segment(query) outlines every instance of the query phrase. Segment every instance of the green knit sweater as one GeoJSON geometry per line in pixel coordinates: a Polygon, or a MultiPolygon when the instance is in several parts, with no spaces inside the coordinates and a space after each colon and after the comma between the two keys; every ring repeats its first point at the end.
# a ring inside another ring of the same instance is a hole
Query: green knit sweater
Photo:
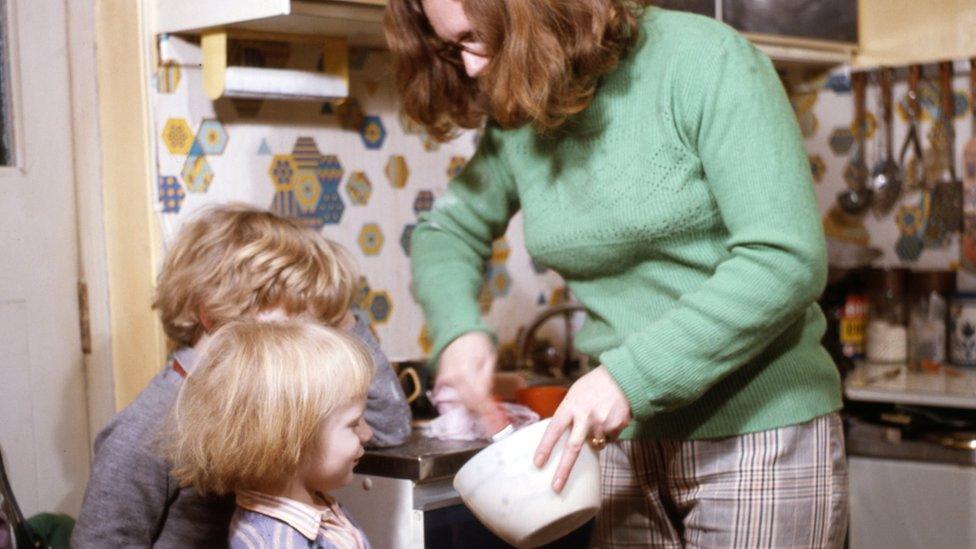
{"type": "Polygon", "coordinates": [[[576,341],[578,349],[604,365],[626,394],[635,419],[622,437],[689,439],[721,437],[800,423],[841,407],[839,373],[820,343],[826,320],[815,301],[826,281],[825,247],[807,157],[790,104],[770,60],[728,26],[704,17],[652,8],[643,18],[639,41],[613,72],[604,78],[591,105],[562,129],[543,137],[527,127],[507,131],[490,124],[472,160],[417,225],[412,242],[413,283],[434,340],[434,357],[457,336],[473,330],[491,332],[482,319],[476,299],[493,239],[503,234],[510,218],[521,209],[527,249],[536,261],[557,271],[589,313],[576,341]]]}

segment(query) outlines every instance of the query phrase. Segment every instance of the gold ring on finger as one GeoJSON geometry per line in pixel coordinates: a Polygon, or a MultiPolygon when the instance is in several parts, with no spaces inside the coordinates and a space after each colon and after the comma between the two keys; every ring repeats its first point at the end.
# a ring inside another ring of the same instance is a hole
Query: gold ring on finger
{"type": "Polygon", "coordinates": [[[596,450],[602,450],[605,446],[607,441],[605,437],[593,437],[590,439],[590,443],[596,450]]]}

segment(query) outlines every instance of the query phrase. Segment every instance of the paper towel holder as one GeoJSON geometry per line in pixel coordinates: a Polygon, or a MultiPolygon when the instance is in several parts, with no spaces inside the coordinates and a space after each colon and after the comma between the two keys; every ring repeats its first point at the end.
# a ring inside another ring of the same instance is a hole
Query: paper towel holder
{"type": "Polygon", "coordinates": [[[221,29],[202,33],[201,40],[203,59],[203,83],[206,94],[212,101],[223,97],[257,99],[272,99],[317,101],[346,98],[349,94],[348,46],[346,38],[285,34],[221,29]],[[234,66],[228,66],[228,43],[230,39],[273,41],[318,45],[322,48],[323,56],[322,70],[318,71],[234,66]]]}

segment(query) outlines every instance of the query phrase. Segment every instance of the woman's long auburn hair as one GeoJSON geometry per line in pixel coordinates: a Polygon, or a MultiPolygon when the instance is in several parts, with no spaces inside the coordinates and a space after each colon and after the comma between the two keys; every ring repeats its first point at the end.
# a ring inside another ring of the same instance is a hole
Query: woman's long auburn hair
{"type": "Polygon", "coordinates": [[[531,123],[538,132],[545,132],[561,125],[571,116],[585,109],[593,98],[600,77],[614,69],[620,58],[635,41],[638,34],[638,18],[651,0],[459,0],[470,21],[475,38],[483,43],[489,63],[476,79],[468,77],[463,67],[446,59],[437,53],[442,41],[433,31],[419,0],[389,0],[385,23],[387,40],[394,57],[396,79],[406,115],[423,125],[431,136],[442,141],[451,138],[458,128],[477,128],[487,116],[503,127],[512,128],[531,123]]]}

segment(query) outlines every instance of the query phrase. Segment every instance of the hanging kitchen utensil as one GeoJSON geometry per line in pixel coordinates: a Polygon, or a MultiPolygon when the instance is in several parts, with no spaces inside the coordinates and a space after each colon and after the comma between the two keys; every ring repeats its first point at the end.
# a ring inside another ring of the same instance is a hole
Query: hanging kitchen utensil
{"type": "Polygon", "coordinates": [[[855,144],[844,176],[849,188],[838,194],[837,199],[839,204],[844,211],[850,214],[861,214],[870,206],[873,196],[873,192],[867,185],[869,174],[865,159],[866,108],[865,104],[866,80],[868,76],[864,73],[854,73],[851,77],[853,86],[855,107],[854,124],[855,144]]]}
{"type": "Polygon", "coordinates": [[[920,114],[920,109],[918,97],[918,88],[922,73],[922,66],[914,65],[908,68],[908,85],[906,110],[908,118],[908,131],[901,147],[898,162],[902,169],[906,187],[914,190],[926,188],[923,151],[918,130],[918,118],[920,114]]]}
{"type": "Polygon", "coordinates": [[[932,134],[932,152],[938,155],[938,172],[931,191],[931,213],[923,235],[927,247],[937,247],[945,244],[945,240],[952,233],[962,229],[962,187],[954,169],[954,128],[953,124],[954,102],[952,87],[953,65],[948,61],[939,63],[940,79],[940,119],[932,134]]]}
{"type": "Polygon", "coordinates": [[[963,156],[963,229],[961,241],[961,262],[963,269],[971,273],[976,273],[976,57],[970,60],[970,83],[971,131],[970,138],[964,147],[963,156]]]}
{"type": "Polygon", "coordinates": [[[901,193],[902,181],[902,173],[900,167],[894,160],[892,130],[893,132],[892,102],[893,68],[882,68],[880,76],[883,140],[883,146],[882,155],[872,170],[871,187],[874,194],[872,205],[876,215],[881,216],[888,214],[897,202],[901,193]]]}

